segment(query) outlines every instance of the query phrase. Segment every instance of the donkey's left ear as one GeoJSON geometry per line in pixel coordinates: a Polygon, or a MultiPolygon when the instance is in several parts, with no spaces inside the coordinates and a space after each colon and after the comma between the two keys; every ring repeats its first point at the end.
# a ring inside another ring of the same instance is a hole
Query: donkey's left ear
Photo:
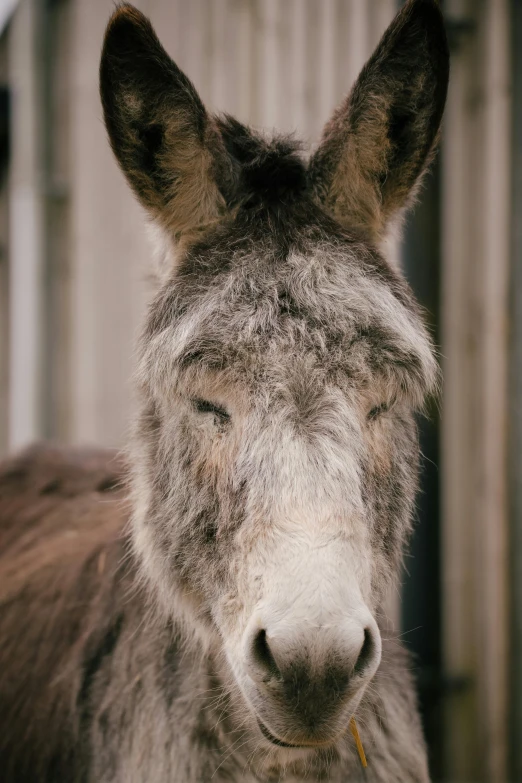
{"type": "Polygon", "coordinates": [[[436,148],[446,97],[449,73],[449,52],[443,18],[436,0],[409,0],[398,14],[384,35],[377,49],[361,73],[351,93],[326,126],[321,143],[310,162],[310,181],[316,196],[341,223],[363,232],[375,241],[382,239],[390,222],[411,201],[436,148]]]}
{"type": "Polygon", "coordinates": [[[100,64],[100,89],[105,121],[112,148],[125,175],[140,201],[158,222],[171,233],[178,236],[195,231],[215,221],[225,210],[224,192],[228,189],[233,175],[230,162],[214,120],[207,112],[193,85],[166,53],[147,18],[130,4],[123,4],[116,9],[108,24],[100,64]]]}

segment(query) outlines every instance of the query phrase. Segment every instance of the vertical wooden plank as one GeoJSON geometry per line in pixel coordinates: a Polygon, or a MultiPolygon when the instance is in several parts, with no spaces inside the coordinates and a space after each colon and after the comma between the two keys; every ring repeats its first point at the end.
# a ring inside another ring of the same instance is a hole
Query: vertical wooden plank
{"type": "MultiPolygon", "coordinates": [[[[8,406],[9,382],[9,179],[9,161],[7,160],[0,177],[0,455],[7,451],[8,441],[8,426],[9,410],[8,406]]],[[[5,28],[0,38],[0,84],[5,87],[9,84],[8,39],[8,33],[5,28]]]]}
{"type": "Polygon", "coordinates": [[[71,234],[72,256],[71,283],[71,383],[72,405],[71,437],[73,441],[118,445],[122,443],[132,412],[131,378],[133,342],[144,296],[141,285],[150,253],[145,236],[143,215],[115,162],[107,142],[98,93],[98,74],[99,54],[106,22],[113,8],[112,0],[75,0],[72,24],[72,49],[71,88],[74,97],[71,108],[71,180],[73,189],[71,207],[71,234]]]}
{"type": "Polygon", "coordinates": [[[294,106],[296,99],[296,94],[294,90],[294,80],[292,72],[292,64],[293,60],[292,43],[294,20],[292,14],[292,3],[279,3],[276,30],[278,55],[277,59],[278,65],[278,73],[276,93],[277,105],[277,128],[279,132],[295,134],[296,129],[294,123],[294,106]]]}
{"type": "Polygon", "coordinates": [[[212,6],[209,0],[194,0],[189,3],[177,0],[167,3],[162,0],[154,0],[149,10],[151,19],[157,30],[163,44],[168,53],[187,74],[205,102],[209,100],[210,92],[212,45],[210,17],[212,12],[212,6]]]}
{"type": "Polygon", "coordinates": [[[350,80],[350,87],[357,77],[361,69],[369,55],[369,42],[371,19],[370,9],[366,0],[352,0],[350,17],[348,21],[350,38],[349,43],[348,60],[347,62],[350,80]]]}
{"type": "Polygon", "coordinates": [[[57,0],[44,8],[44,86],[45,104],[41,132],[45,146],[43,167],[45,210],[45,261],[44,370],[44,436],[66,442],[70,430],[69,421],[71,412],[70,365],[70,260],[69,117],[71,94],[69,79],[71,54],[70,45],[70,0],[57,0]]]}
{"type": "MultiPolygon", "coordinates": [[[[449,682],[462,683],[462,688],[448,694],[445,713],[445,773],[456,779],[473,778],[482,761],[476,755],[478,740],[475,716],[477,712],[476,695],[471,679],[476,671],[476,656],[474,632],[474,573],[471,549],[473,545],[472,488],[472,405],[474,342],[470,333],[469,315],[471,307],[469,259],[472,253],[469,210],[469,158],[470,134],[473,118],[467,113],[470,76],[473,71],[473,50],[467,45],[454,54],[450,89],[446,111],[443,164],[442,224],[443,228],[442,313],[442,342],[444,385],[442,416],[442,524],[444,667],[449,682]]],[[[450,13],[458,14],[466,10],[457,5],[449,8],[450,13]]]]}
{"type": "Polygon", "coordinates": [[[268,129],[277,129],[279,119],[278,104],[278,84],[279,62],[278,37],[277,29],[279,9],[278,0],[264,0],[258,7],[260,31],[258,46],[258,70],[259,80],[257,85],[259,106],[258,110],[262,126],[268,129]]]}
{"type": "Polygon", "coordinates": [[[398,9],[398,4],[396,0],[370,0],[368,10],[370,21],[368,32],[367,46],[370,53],[376,48],[383,33],[394,17],[398,9]]]}
{"type": "Polygon", "coordinates": [[[522,102],[512,98],[522,94],[522,6],[517,0],[511,0],[512,105],[511,139],[512,157],[512,235],[510,293],[510,397],[508,434],[509,444],[510,536],[509,548],[510,552],[510,678],[509,687],[510,729],[509,736],[510,751],[509,780],[522,780],[522,699],[522,634],[522,463],[520,457],[522,453],[522,225],[522,102]]]}
{"type": "Polygon", "coordinates": [[[211,17],[212,39],[211,57],[212,61],[211,77],[211,108],[218,112],[227,112],[235,116],[237,109],[237,70],[235,66],[235,51],[236,43],[232,34],[235,20],[232,5],[229,0],[213,0],[211,17]]]}
{"type": "Polygon", "coordinates": [[[41,164],[40,129],[41,125],[40,54],[37,48],[37,5],[35,0],[23,0],[12,19],[9,43],[9,70],[13,98],[12,147],[10,190],[10,280],[9,417],[9,444],[11,448],[17,448],[39,437],[42,432],[42,313],[44,228],[43,219],[43,202],[40,184],[41,164]]]}
{"type": "Polygon", "coordinates": [[[292,124],[299,135],[308,136],[310,132],[307,122],[307,113],[306,109],[307,97],[307,87],[306,83],[307,73],[306,64],[307,60],[306,37],[306,8],[304,0],[291,0],[292,18],[291,53],[290,65],[292,78],[292,124]]]}
{"type": "Polygon", "coordinates": [[[262,0],[249,0],[249,5],[251,20],[251,49],[249,57],[250,83],[251,96],[250,103],[250,112],[246,122],[256,127],[262,127],[264,120],[262,116],[262,109],[260,103],[260,82],[262,78],[262,65],[261,50],[262,28],[262,0]]]}
{"type": "Polygon", "coordinates": [[[507,620],[506,489],[507,277],[509,261],[509,80],[508,11],[506,2],[460,3],[455,0],[450,6],[451,14],[474,14],[476,35],[461,44],[454,58],[446,128],[444,163],[444,203],[443,345],[445,384],[443,415],[443,528],[445,665],[449,677],[468,685],[448,699],[446,718],[447,774],[455,779],[506,780],[507,695],[507,620]]]}
{"type": "Polygon", "coordinates": [[[313,142],[317,139],[321,130],[321,120],[319,116],[320,92],[323,87],[319,77],[320,41],[320,17],[322,9],[322,3],[318,4],[313,0],[303,0],[306,10],[306,57],[305,86],[306,134],[313,142]]]}
{"type": "Polygon", "coordinates": [[[351,89],[355,77],[352,61],[352,42],[354,18],[354,3],[349,3],[339,2],[337,7],[335,27],[336,45],[335,90],[334,101],[336,105],[348,94],[351,89]]]}
{"type": "Polygon", "coordinates": [[[484,59],[484,131],[483,170],[480,211],[481,246],[482,250],[480,300],[482,304],[482,327],[480,376],[482,436],[477,490],[480,550],[477,566],[477,609],[479,616],[480,675],[478,682],[481,713],[484,717],[483,736],[487,750],[487,780],[498,783],[507,779],[506,755],[507,747],[507,517],[506,457],[507,355],[507,321],[508,303],[507,288],[510,248],[510,135],[509,14],[507,0],[489,0],[484,9],[485,46],[480,56],[484,59]]]}
{"type": "Polygon", "coordinates": [[[254,4],[249,0],[242,0],[236,4],[236,33],[237,61],[236,65],[237,73],[237,114],[240,121],[248,123],[253,113],[253,101],[254,101],[252,56],[254,43],[254,4]]]}
{"type": "Polygon", "coordinates": [[[320,131],[334,109],[336,100],[337,37],[336,32],[337,0],[325,0],[320,4],[319,27],[318,56],[316,65],[319,82],[319,88],[317,97],[318,111],[318,124],[314,134],[318,136],[320,131]]]}

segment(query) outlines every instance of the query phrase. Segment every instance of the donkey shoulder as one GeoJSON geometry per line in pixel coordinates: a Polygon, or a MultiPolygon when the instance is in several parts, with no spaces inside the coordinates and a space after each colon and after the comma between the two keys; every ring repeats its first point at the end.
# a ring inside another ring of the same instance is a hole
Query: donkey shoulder
{"type": "Polygon", "coordinates": [[[122,532],[129,516],[124,487],[125,465],[112,451],[64,449],[52,446],[34,446],[0,466],[0,766],[4,783],[29,779],[43,781],[84,781],[89,763],[88,730],[98,680],[118,642],[123,625],[136,610],[137,595],[126,567],[127,555],[122,532]]]}

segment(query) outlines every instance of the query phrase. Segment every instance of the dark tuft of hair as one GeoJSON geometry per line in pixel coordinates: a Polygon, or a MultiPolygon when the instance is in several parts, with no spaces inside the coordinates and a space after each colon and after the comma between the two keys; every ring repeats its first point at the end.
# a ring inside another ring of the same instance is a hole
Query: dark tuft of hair
{"type": "Polygon", "coordinates": [[[247,208],[261,206],[272,207],[279,206],[299,198],[307,188],[307,176],[306,165],[301,156],[301,143],[290,137],[279,136],[269,140],[265,139],[230,116],[226,115],[217,120],[227,151],[236,165],[237,175],[237,191],[234,195],[234,201],[247,208]]]}

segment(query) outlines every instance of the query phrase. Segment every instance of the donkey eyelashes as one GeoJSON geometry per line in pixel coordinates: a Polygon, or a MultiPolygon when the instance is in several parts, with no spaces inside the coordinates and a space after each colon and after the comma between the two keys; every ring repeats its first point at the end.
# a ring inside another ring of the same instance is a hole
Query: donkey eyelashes
{"type": "MultiPolygon", "coordinates": [[[[219,419],[222,424],[230,421],[230,414],[223,408],[207,400],[197,398],[192,401],[197,414],[213,414],[219,419]]],[[[370,410],[367,415],[367,421],[375,421],[378,417],[387,412],[389,412],[391,406],[387,403],[381,403],[370,410]]]]}
{"type": "MultiPolygon", "coordinates": [[[[226,422],[230,421],[230,415],[224,408],[204,399],[196,398],[191,401],[197,413],[202,414],[212,414],[218,417],[222,422],[226,422]]],[[[370,410],[367,415],[367,419],[371,421],[375,420],[381,415],[389,411],[391,407],[389,403],[381,403],[370,410]]]]}
{"type": "Polygon", "coordinates": [[[230,421],[230,414],[223,408],[209,401],[199,398],[197,398],[192,401],[196,411],[201,414],[212,414],[218,417],[221,423],[225,423],[230,421]]]}
{"type": "Polygon", "coordinates": [[[389,411],[391,406],[387,403],[382,403],[376,406],[371,409],[367,415],[368,421],[373,421],[377,419],[381,415],[389,411]]]}

